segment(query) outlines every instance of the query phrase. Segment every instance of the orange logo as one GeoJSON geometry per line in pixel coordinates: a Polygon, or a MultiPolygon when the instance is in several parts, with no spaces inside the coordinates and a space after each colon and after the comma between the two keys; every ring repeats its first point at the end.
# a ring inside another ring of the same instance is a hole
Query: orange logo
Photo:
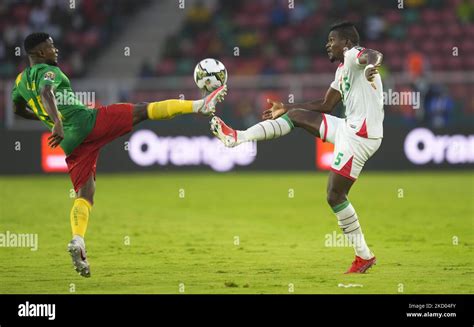
{"type": "Polygon", "coordinates": [[[317,169],[320,170],[329,170],[333,160],[333,157],[334,145],[328,142],[323,142],[320,138],[316,138],[315,147],[316,145],[316,153],[315,164],[317,169]]]}
{"type": "Polygon", "coordinates": [[[48,146],[48,137],[52,134],[48,132],[44,132],[41,137],[41,154],[42,170],[45,172],[68,172],[66,161],[65,160],[66,156],[63,151],[59,146],[54,149],[48,146]]]}

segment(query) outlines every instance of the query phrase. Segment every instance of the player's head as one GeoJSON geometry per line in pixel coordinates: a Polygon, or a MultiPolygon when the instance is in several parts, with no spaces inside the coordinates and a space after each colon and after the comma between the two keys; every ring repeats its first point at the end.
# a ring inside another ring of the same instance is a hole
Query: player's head
{"type": "Polygon", "coordinates": [[[25,50],[28,55],[34,62],[39,63],[37,62],[46,63],[52,65],[57,65],[58,49],[54,45],[53,40],[49,34],[45,33],[32,33],[25,38],[24,42],[24,46],[25,50]]]}
{"type": "Polygon", "coordinates": [[[328,37],[328,41],[326,47],[330,61],[333,62],[337,60],[343,61],[344,57],[344,47],[349,49],[359,44],[359,35],[356,28],[354,24],[350,22],[343,22],[333,25],[330,30],[328,37]]]}

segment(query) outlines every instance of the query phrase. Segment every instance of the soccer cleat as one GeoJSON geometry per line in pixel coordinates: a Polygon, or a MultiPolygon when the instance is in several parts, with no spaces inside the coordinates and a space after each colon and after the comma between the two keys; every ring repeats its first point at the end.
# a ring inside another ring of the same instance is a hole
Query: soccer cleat
{"type": "Polygon", "coordinates": [[[364,273],[371,267],[376,264],[376,258],[375,256],[370,259],[366,260],[356,255],[355,259],[352,263],[351,267],[349,269],[346,273],[346,274],[353,273],[364,273]]]}
{"type": "Polygon", "coordinates": [[[227,87],[228,86],[224,85],[215,90],[207,96],[204,99],[204,103],[203,108],[199,109],[199,113],[206,115],[209,115],[214,113],[215,111],[215,107],[217,103],[223,101],[224,98],[227,93],[227,87]]]}
{"type": "Polygon", "coordinates": [[[225,124],[219,117],[215,116],[210,121],[212,133],[220,140],[223,142],[226,147],[233,147],[237,145],[237,132],[233,129],[225,124]]]}
{"type": "Polygon", "coordinates": [[[90,277],[90,267],[86,257],[85,245],[74,238],[68,245],[68,252],[70,253],[75,270],[83,277],[90,277]]]}

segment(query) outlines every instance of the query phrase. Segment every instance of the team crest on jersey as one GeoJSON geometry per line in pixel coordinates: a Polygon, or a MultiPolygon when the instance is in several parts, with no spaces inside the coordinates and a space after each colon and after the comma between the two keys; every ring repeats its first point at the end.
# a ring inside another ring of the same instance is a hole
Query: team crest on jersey
{"type": "Polygon", "coordinates": [[[51,71],[47,72],[46,72],[44,76],[44,80],[54,81],[55,77],[55,73],[51,71]]]}

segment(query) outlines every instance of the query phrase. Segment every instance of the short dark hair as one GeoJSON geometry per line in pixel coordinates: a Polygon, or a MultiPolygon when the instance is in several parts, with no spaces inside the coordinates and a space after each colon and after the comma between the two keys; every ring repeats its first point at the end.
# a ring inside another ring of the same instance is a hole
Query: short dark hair
{"type": "Polygon", "coordinates": [[[24,47],[27,53],[30,53],[36,46],[50,38],[50,35],[47,33],[40,32],[38,33],[34,33],[30,34],[25,38],[24,43],[24,47]]]}
{"type": "Polygon", "coordinates": [[[354,23],[350,22],[341,22],[335,24],[331,26],[330,31],[337,31],[339,35],[343,38],[350,40],[353,44],[354,45],[358,45],[360,40],[359,34],[356,28],[354,23]]]}

